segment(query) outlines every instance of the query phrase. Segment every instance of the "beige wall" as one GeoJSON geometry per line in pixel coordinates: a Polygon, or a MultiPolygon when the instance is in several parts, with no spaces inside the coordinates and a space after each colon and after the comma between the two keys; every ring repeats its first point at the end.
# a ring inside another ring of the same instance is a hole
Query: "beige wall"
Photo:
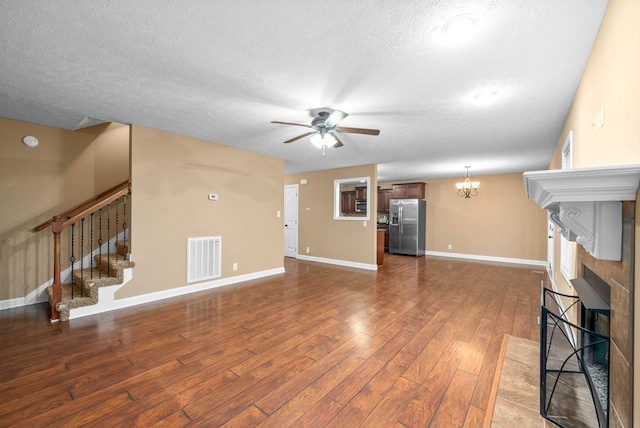
{"type": "Polygon", "coordinates": [[[501,175],[474,176],[472,180],[480,182],[479,194],[468,199],[457,195],[455,183],[464,178],[429,180],[427,186],[427,236],[426,243],[427,251],[446,252],[475,255],[541,261],[546,260],[546,212],[525,197],[522,174],[505,174],[501,175]],[[452,244],[452,250],[448,249],[448,244],[452,244]]]}
{"type": "Polygon", "coordinates": [[[307,173],[286,175],[285,180],[286,185],[299,184],[299,220],[298,253],[304,256],[306,247],[310,248],[309,256],[352,262],[370,264],[376,264],[376,175],[376,165],[365,165],[363,166],[327,170],[307,173]],[[372,214],[365,228],[362,221],[333,220],[333,213],[334,179],[340,179],[371,176],[371,190],[370,194],[373,199],[371,206],[372,214]],[[298,183],[304,178],[308,180],[308,184],[302,185],[298,183]]]}
{"type": "MultiPolygon", "coordinates": [[[[0,198],[2,205],[0,212],[0,301],[24,297],[52,278],[52,263],[53,243],[50,229],[35,234],[31,229],[56,214],[62,212],[128,178],[128,126],[113,124],[90,128],[74,132],[7,119],[0,119],[0,198]],[[22,144],[21,139],[26,135],[34,135],[41,142],[36,148],[30,148],[22,144]]],[[[63,269],[67,262],[63,259],[63,269]]]]}
{"type": "Polygon", "coordinates": [[[278,210],[282,211],[284,203],[284,160],[209,142],[133,125],[131,129],[131,178],[132,182],[131,237],[133,259],[136,263],[133,279],[117,292],[117,298],[130,297],[180,287],[187,285],[186,277],[187,237],[222,236],[222,278],[258,272],[282,267],[284,246],[283,219],[276,216],[278,210]],[[209,201],[207,197],[211,193],[219,194],[219,201],[209,201]],[[238,263],[238,271],[231,270],[233,263],[238,263]]]}
{"type": "MultiPolygon", "coordinates": [[[[640,163],[640,86],[640,19],[640,3],[636,0],[610,0],[607,10],[572,106],[559,139],[557,147],[549,168],[558,168],[560,164],[560,149],[569,130],[574,131],[573,164],[575,168],[640,163]],[[594,116],[599,106],[604,106],[605,125],[599,132],[594,133],[592,126],[594,116]]],[[[640,352],[635,351],[634,358],[634,419],[637,424],[640,420],[640,372],[637,368],[640,363],[640,352]]],[[[640,203],[636,202],[635,277],[635,288],[640,284],[640,238],[640,203]]],[[[635,349],[640,342],[640,316],[635,316],[635,349]]],[[[557,286],[564,293],[568,288],[560,274],[557,286]]],[[[635,292],[635,307],[640,309],[640,293],[635,292]]],[[[559,251],[557,247],[555,263],[559,267],[559,251]]]]}
{"type": "MultiPolygon", "coordinates": [[[[426,184],[427,215],[426,250],[430,251],[540,261],[546,260],[546,212],[525,197],[522,173],[474,177],[481,182],[479,196],[468,199],[457,197],[455,183],[461,179],[423,180],[426,184]],[[448,249],[450,243],[453,249],[448,249]]],[[[300,201],[299,254],[304,255],[305,247],[310,246],[310,256],[375,264],[375,252],[371,252],[370,245],[375,245],[374,229],[375,215],[365,229],[360,221],[334,221],[332,215],[333,179],[374,175],[369,166],[348,168],[289,175],[285,177],[286,184],[299,184],[301,179],[306,178],[309,184],[299,186],[300,201]]],[[[391,188],[393,183],[377,183],[384,189],[391,188]]],[[[376,194],[372,187],[372,198],[376,194]]]]}

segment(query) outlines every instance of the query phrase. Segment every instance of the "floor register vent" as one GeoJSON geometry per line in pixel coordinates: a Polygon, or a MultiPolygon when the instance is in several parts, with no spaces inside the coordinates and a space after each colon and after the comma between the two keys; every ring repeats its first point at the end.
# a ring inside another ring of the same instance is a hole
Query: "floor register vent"
{"type": "Polygon", "coordinates": [[[188,238],[187,247],[187,283],[201,281],[216,278],[221,276],[220,270],[221,260],[221,236],[213,236],[211,237],[200,237],[188,238]]]}

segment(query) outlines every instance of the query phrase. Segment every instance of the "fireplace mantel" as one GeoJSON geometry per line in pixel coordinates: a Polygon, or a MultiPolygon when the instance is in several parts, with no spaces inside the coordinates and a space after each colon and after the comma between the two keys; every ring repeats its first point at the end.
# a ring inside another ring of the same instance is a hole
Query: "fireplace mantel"
{"type": "Polygon", "coordinates": [[[579,243],[596,259],[620,261],[621,257],[622,237],[622,201],[635,201],[640,179],[640,165],[617,166],[573,169],[537,171],[525,172],[523,175],[527,197],[549,212],[549,219],[558,227],[561,234],[567,239],[579,243]]]}

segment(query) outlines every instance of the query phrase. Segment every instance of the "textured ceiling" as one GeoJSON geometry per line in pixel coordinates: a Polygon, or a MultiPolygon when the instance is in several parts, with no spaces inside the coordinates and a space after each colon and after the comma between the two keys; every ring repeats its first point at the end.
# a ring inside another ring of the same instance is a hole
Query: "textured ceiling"
{"type": "Polygon", "coordinates": [[[4,0],[0,2],[0,116],[66,129],[75,129],[101,121],[132,123],[259,152],[285,159],[287,174],[377,162],[381,181],[462,176],[468,164],[472,175],[547,169],[607,5],[607,0],[364,1],[238,0],[195,1],[145,0],[4,0]],[[286,145],[281,142],[305,132],[305,128],[271,124],[272,120],[309,124],[315,111],[324,107],[350,113],[341,126],[381,129],[380,136],[338,134],[346,146],[328,150],[325,156],[305,138],[286,145]],[[474,13],[478,20],[473,35],[465,40],[452,39],[442,31],[446,22],[460,13],[474,13]],[[476,95],[485,89],[497,94],[487,105],[479,102],[476,95]]]}

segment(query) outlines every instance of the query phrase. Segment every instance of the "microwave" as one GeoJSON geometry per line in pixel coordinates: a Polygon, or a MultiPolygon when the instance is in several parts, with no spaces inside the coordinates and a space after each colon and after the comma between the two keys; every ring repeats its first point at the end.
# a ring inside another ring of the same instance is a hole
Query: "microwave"
{"type": "Polygon", "coordinates": [[[355,203],[355,212],[359,212],[366,213],[367,211],[367,200],[356,200],[355,203]]]}

